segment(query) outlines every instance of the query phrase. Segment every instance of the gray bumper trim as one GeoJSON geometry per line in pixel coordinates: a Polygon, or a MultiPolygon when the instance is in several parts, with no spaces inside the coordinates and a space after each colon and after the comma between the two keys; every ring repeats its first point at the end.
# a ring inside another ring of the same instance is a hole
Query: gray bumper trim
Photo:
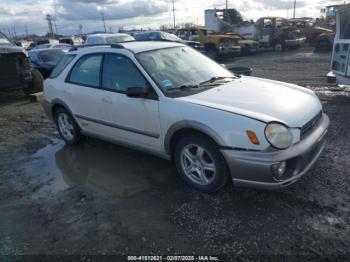
{"type": "Polygon", "coordinates": [[[327,115],[323,114],[321,121],[315,129],[299,143],[288,149],[274,152],[256,152],[246,151],[226,150],[222,149],[221,151],[229,167],[234,183],[238,185],[243,185],[253,187],[271,189],[285,187],[297,181],[309,170],[319,157],[324,149],[325,141],[325,137],[328,131],[329,119],[327,115]],[[290,174],[284,181],[277,181],[273,178],[271,166],[275,164],[286,161],[291,163],[289,168],[290,174]],[[296,161],[294,165],[291,162],[296,161]]]}
{"type": "Polygon", "coordinates": [[[290,178],[282,182],[271,183],[261,182],[236,179],[233,178],[233,184],[237,186],[248,187],[264,189],[278,189],[286,187],[293,184],[298,181],[311,169],[322,153],[324,149],[325,145],[324,143],[321,148],[313,159],[309,164],[302,172],[297,175],[290,178]]]}

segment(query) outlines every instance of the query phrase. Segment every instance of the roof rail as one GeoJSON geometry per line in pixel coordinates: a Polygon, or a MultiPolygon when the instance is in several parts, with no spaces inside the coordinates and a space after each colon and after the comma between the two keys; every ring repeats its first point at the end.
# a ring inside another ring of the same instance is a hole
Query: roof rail
{"type": "Polygon", "coordinates": [[[124,49],[125,47],[123,45],[119,44],[93,44],[91,45],[85,45],[73,46],[69,51],[69,52],[74,51],[75,51],[81,48],[96,47],[106,47],[115,48],[124,49]]]}

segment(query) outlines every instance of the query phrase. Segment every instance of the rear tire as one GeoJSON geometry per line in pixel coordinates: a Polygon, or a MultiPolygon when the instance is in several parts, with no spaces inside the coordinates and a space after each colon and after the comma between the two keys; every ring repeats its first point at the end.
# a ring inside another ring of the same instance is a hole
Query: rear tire
{"type": "Polygon", "coordinates": [[[42,75],[38,70],[34,69],[31,73],[32,73],[32,79],[31,83],[29,83],[28,87],[23,89],[23,92],[27,95],[43,91],[43,83],[44,79],[42,75]]]}
{"type": "Polygon", "coordinates": [[[198,190],[208,193],[212,193],[218,191],[228,182],[230,175],[225,159],[214,142],[209,138],[200,134],[194,134],[185,137],[180,140],[175,147],[174,158],[176,167],[182,179],[188,184],[198,190]]]}
{"type": "Polygon", "coordinates": [[[274,51],[279,52],[285,51],[285,45],[282,43],[276,43],[274,46],[274,51]]]}
{"type": "Polygon", "coordinates": [[[60,108],[56,111],[55,116],[55,122],[59,133],[62,139],[69,145],[73,145],[77,144],[82,141],[81,140],[81,135],[79,127],[72,116],[71,115],[67,110],[63,108],[60,108]]]}

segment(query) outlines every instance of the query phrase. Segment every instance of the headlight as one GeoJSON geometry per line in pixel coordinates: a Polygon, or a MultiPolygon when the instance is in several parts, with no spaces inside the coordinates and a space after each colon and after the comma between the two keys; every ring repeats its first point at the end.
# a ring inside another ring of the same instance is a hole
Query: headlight
{"type": "Polygon", "coordinates": [[[291,132],[290,132],[289,128],[284,125],[283,124],[274,122],[275,123],[270,123],[266,126],[265,130],[265,134],[266,138],[270,144],[274,147],[278,149],[285,149],[291,146],[293,141],[293,137],[291,132]]]}

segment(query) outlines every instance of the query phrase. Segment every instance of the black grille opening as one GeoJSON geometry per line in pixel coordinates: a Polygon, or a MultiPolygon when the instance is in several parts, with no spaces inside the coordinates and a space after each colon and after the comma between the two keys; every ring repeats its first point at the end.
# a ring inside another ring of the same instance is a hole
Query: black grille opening
{"type": "Polygon", "coordinates": [[[317,126],[320,121],[322,117],[322,111],[320,111],[316,116],[307,123],[301,128],[301,138],[305,137],[308,134],[317,126]]]}

